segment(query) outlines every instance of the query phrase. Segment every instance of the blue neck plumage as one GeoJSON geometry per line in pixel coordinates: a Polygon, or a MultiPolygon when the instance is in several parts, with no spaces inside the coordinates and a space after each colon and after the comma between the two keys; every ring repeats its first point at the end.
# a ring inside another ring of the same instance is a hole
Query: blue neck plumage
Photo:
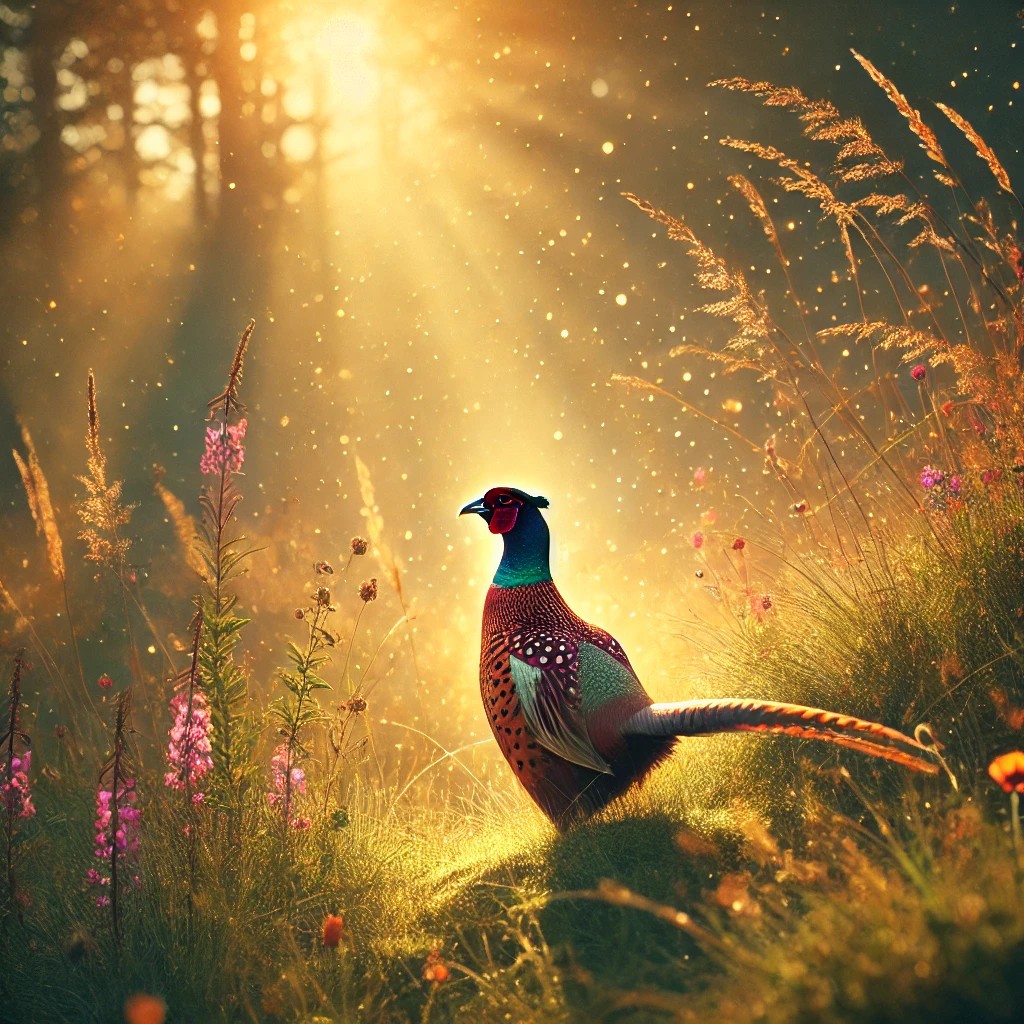
{"type": "Polygon", "coordinates": [[[522,586],[552,580],[549,563],[549,550],[550,542],[548,528],[539,510],[526,505],[520,512],[516,526],[509,532],[503,535],[504,551],[493,581],[495,585],[505,587],[522,586]]]}

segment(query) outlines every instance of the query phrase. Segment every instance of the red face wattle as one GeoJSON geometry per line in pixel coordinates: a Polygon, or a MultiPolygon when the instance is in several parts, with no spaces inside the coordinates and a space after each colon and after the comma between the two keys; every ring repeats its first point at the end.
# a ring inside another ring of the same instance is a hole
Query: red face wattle
{"type": "Polygon", "coordinates": [[[493,510],[488,526],[491,534],[503,534],[507,533],[514,528],[518,513],[518,505],[510,505],[512,506],[498,507],[493,510]]]}
{"type": "Polygon", "coordinates": [[[499,488],[494,488],[484,496],[483,502],[492,511],[488,524],[489,529],[492,534],[505,534],[513,529],[516,523],[519,509],[522,505],[521,499],[499,488]]]}

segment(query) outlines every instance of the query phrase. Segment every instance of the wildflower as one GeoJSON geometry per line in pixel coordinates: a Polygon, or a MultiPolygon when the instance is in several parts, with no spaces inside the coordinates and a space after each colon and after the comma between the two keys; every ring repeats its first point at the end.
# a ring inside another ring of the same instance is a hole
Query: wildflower
{"type": "Polygon", "coordinates": [[[0,798],[10,817],[28,818],[37,813],[32,801],[28,775],[31,765],[31,750],[26,750],[23,754],[11,756],[9,764],[7,761],[0,762],[0,798]]]}
{"type": "Polygon", "coordinates": [[[1024,286],[1024,253],[1017,245],[1011,245],[1009,248],[1010,259],[1019,282],[1024,286]]]}
{"type": "Polygon", "coordinates": [[[732,549],[736,551],[740,551],[744,549],[746,544],[744,538],[738,537],[733,541],[732,549]]]}
{"type": "Polygon", "coordinates": [[[713,508],[708,508],[702,515],[702,521],[708,525],[714,525],[717,521],[718,515],[717,510],[713,508]]]}
{"type": "Polygon", "coordinates": [[[330,914],[325,917],[322,927],[322,942],[325,947],[333,948],[337,948],[341,941],[343,935],[344,921],[342,916],[338,914],[330,914]]]}
{"type": "Polygon", "coordinates": [[[947,484],[947,488],[950,493],[955,495],[960,493],[962,485],[962,478],[958,475],[954,474],[949,477],[947,484]]]}
{"type": "Polygon", "coordinates": [[[325,574],[330,575],[334,573],[334,569],[328,562],[321,561],[314,563],[314,572],[318,575],[325,574]]]}
{"type": "Polygon", "coordinates": [[[293,803],[296,796],[306,794],[306,776],[304,770],[293,763],[294,753],[285,742],[276,747],[271,759],[272,779],[272,789],[267,792],[267,801],[270,808],[282,807],[289,825],[295,829],[306,830],[312,825],[308,819],[292,817],[293,803]]]}
{"type": "Polygon", "coordinates": [[[803,515],[808,511],[809,507],[808,502],[803,500],[793,504],[793,512],[798,515],[803,515]]]}
{"type": "Polygon", "coordinates": [[[125,1024],[163,1024],[166,1019],[167,1007],[163,999],[144,993],[137,993],[126,999],[123,1008],[125,1024]]]}
{"type": "Polygon", "coordinates": [[[361,537],[354,537],[351,541],[351,550],[354,555],[362,556],[366,553],[369,545],[367,540],[361,537]]]}
{"type": "Polygon", "coordinates": [[[296,620],[302,620],[305,616],[305,611],[301,608],[296,608],[293,614],[296,620]]]}
{"type": "Polygon", "coordinates": [[[169,734],[167,760],[172,770],[164,774],[164,785],[176,790],[193,789],[193,802],[200,803],[204,795],[195,789],[202,778],[213,768],[211,734],[212,728],[210,714],[205,695],[201,689],[194,687],[191,694],[191,710],[187,691],[183,690],[175,695],[170,702],[170,709],[174,718],[169,734]]]}
{"type": "Polygon", "coordinates": [[[113,679],[108,674],[104,673],[98,678],[97,683],[100,688],[110,688],[113,684],[113,679]]]}
{"type": "Polygon", "coordinates": [[[698,550],[701,549],[704,543],[704,536],[702,532],[698,531],[693,534],[691,539],[693,547],[698,550]]]}
{"type": "Polygon", "coordinates": [[[239,472],[243,464],[245,453],[242,443],[246,432],[247,420],[241,419],[237,424],[231,425],[221,423],[206,428],[205,450],[200,460],[200,471],[204,474],[216,474],[222,472],[239,472]]]}
{"type": "Polygon", "coordinates": [[[944,416],[949,417],[954,409],[955,403],[951,400],[947,400],[940,405],[940,409],[944,416]]]}
{"type": "Polygon", "coordinates": [[[944,481],[945,475],[943,471],[930,466],[925,466],[922,471],[919,477],[919,481],[922,488],[929,490],[941,485],[944,481]]]}
{"type": "Polygon", "coordinates": [[[995,758],[988,767],[989,776],[1008,793],[1024,793],[1024,751],[1011,751],[995,758]]]}
{"type": "Polygon", "coordinates": [[[919,382],[925,379],[927,372],[926,367],[922,364],[916,364],[910,371],[911,376],[914,380],[919,382]]]}
{"type": "Polygon", "coordinates": [[[327,607],[330,605],[331,599],[330,591],[324,587],[318,587],[313,597],[317,605],[321,607],[327,607]]]}
{"type": "Polygon", "coordinates": [[[997,481],[1002,477],[1002,470],[998,468],[993,469],[987,469],[981,472],[981,480],[983,484],[988,485],[997,481]]]}
{"type": "MultiPolygon", "coordinates": [[[[116,799],[113,791],[101,787],[97,792],[97,806],[95,823],[94,856],[102,861],[108,870],[114,860],[127,863],[134,861],[138,858],[140,811],[135,805],[137,798],[134,779],[125,779],[117,791],[116,799]],[[113,829],[113,805],[117,807],[117,829],[113,829]]],[[[94,868],[86,873],[86,880],[90,885],[107,886],[111,884],[111,877],[94,868]]],[[[97,906],[103,907],[111,904],[109,896],[101,895],[96,900],[97,906]]],[[[133,881],[138,884],[139,876],[134,874],[133,881]]]]}
{"type": "Polygon", "coordinates": [[[1024,868],[1024,859],[1020,820],[1020,794],[1024,792],[1024,751],[1017,750],[1005,753],[995,758],[988,767],[989,776],[1006,792],[1010,795],[1011,817],[1011,831],[1014,849],[1019,868],[1024,868]]]}
{"type": "Polygon", "coordinates": [[[441,954],[439,949],[436,948],[431,950],[427,957],[423,970],[423,976],[426,981],[432,982],[438,984],[445,982],[450,977],[450,971],[441,954]]]}
{"type": "Polygon", "coordinates": [[[376,577],[369,580],[365,581],[360,585],[359,594],[361,600],[367,603],[376,599],[378,591],[376,577]]]}
{"type": "Polygon", "coordinates": [[[694,470],[693,477],[693,482],[695,487],[700,488],[704,486],[706,480],[707,472],[703,467],[698,467],[694,470]]]}

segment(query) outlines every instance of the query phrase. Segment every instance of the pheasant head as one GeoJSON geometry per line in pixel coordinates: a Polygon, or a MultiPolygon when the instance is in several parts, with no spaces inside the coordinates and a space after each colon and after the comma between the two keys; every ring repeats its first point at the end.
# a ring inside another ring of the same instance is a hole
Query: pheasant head
{"type": "Polygon", "coordinates": [[[547,525],[539,510],[549,506],[547,498],[531,495],[520,489],[508,486],[491,487],[481,498],[462,507],[460,514],[474,513],[479,515],[487,522],[490,533],[503,536],[504,550],[494,581],[496,585],[506,587],[519,586],[551,580],[549,561],[550,537],[547,525]]]}

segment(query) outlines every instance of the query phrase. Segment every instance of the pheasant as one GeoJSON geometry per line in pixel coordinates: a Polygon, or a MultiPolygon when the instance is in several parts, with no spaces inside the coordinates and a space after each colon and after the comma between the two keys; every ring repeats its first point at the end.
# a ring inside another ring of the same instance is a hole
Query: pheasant
{"type": "Polygon", "coordinates": [[[513,487],[496,487],[461,509],[460,515],[476,513],[486,521],[491,533],[503,536],[504,552],[484,603],[480,671],[481,696],[494,735],[514,774],[544,813],[561,829],[587,818],[643,779],[668,756],[679,737],[727,732],[777,733],[838,743],[934,775],[938,767],[919,755],[933,751],[909,737],[883,725],[819,709],[767,701],[726,698],[655,704],[640,682],[620,644],[607,631],[586,622],[571,610],[553,582],[549,562],[550,533],[541,512],[550,502],[513,487]]]}

